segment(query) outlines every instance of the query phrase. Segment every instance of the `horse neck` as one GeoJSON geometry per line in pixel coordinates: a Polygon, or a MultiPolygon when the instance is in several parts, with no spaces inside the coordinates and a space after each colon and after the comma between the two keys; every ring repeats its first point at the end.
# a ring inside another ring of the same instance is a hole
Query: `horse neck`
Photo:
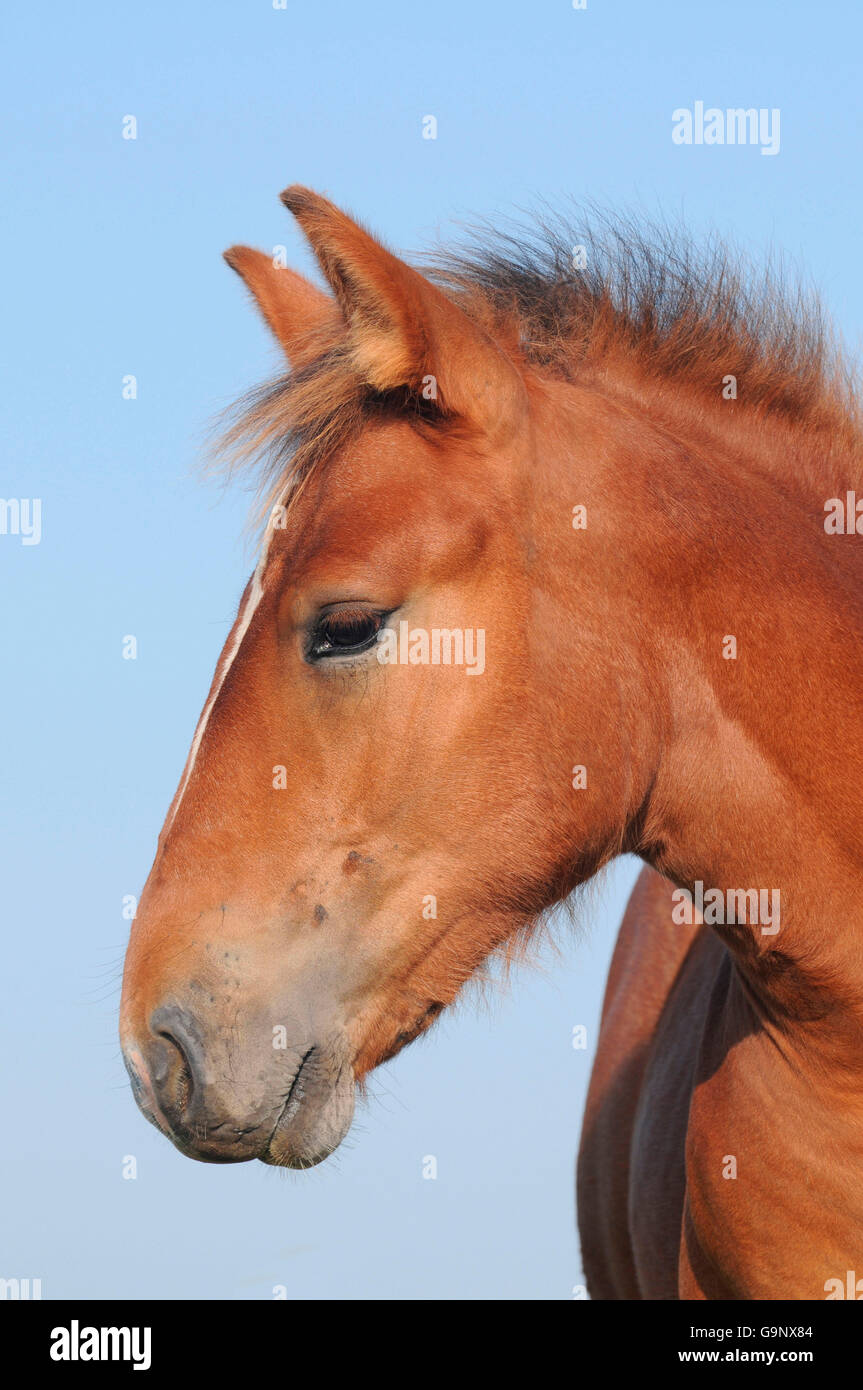
{"type": "MultiPolygon", "coordinates": [[[[607,560],[592,582],[610,585],[607,614],[622,651],[619,678],[632,688],[631,669],[641,672],[630,722],[648,742],[633,760],[644,776],[644,794],[626,829],[626,844],[691,893],[716,889],[729,905],[729,890],[763,889],[780,919],[716,926],[767,1009],[818,1012],[826,997],[863,1031],[863,574],[859,538],[825,534],[824,505],[853,470],[834,448],[829,467],[822,465],[823,490],[794,486],[789,431],[751,424],[758,448],[747,455],[739,427],[730,441],[720,427],[686,426],[684,414],[659,416],[655,401],[573,392],[567,406],[571,425],[569,467],[588,503],[587,539],[592,522],[604,539],[598,550],[607,560]]],[[[799,443],[800,477],[819,474],[819,447],[826,458],[826,443],[799,443]]],[[[556,556],[561,567],[582,565],[593,552],[571,544],[556,556]]]]}

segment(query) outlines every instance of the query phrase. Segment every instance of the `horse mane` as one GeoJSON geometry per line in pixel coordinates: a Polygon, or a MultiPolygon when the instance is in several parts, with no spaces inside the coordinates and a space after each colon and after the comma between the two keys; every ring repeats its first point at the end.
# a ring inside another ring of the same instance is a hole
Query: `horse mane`
{"type": "MultiPolygon", "coordinates": [[[[863,453],[857,370],[845,356],[815,291],[774,261],[759,266],[715,236],[700,244],[680,226],[642,222],[590,209],[576,217],[540,216],[528,224],[479,224],[465,245],[438,253],[420,268],[526,368],[546,377],[573,382],[592,369],[624,366],[717,409],[783,425],[799,439],[818,437],[822,457],[839,448],[863,453]],[[731,374],[738,380],[738,399],[722,400],[720,383],[731,374]]],[[[232,409],[216,454],[229,471],[247,467],[257,471],[262,516],[304,482],[317,465],[346,445],[371,419],[398,416],[433,434],[447,427],[447,417],[409,391],[377,393],[357,376],[344,340],[336,335],[315,362],[251,390],[232,409]]]]}

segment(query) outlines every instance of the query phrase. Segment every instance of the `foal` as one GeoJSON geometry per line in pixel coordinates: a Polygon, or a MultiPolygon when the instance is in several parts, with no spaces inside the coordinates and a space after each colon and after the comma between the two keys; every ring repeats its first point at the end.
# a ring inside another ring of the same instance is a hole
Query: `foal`
{"type": "Polygon", "coordinates": [[[133,925],[125,969],[120,1036],[141,1109],[185,1154],[202,1160],[308,1166],[329,1155],[350,1128],[356,1083],[428,1027],[483,961],[622,851],[637,852],[647,865],[626,915],[611,972],[580,1160],[581,1229],[590,1293],[597,1298],[825,1298],[863,1266],[863,861],[863,658],[861,433],[850,392],[813,314],[768,286],[759,299],[722,259],[706,264],[619,230],[575,264],[565,235],[534,247],[506,241],[420,274],[320,195],[295,187],[282,196],[315,250],[329,293],[244,246],[227,253],[285,352],[292,372],[256,394],[228,441],[238,455],[266,457],[270,479],[265,540],[222,655],[133,925]]]}

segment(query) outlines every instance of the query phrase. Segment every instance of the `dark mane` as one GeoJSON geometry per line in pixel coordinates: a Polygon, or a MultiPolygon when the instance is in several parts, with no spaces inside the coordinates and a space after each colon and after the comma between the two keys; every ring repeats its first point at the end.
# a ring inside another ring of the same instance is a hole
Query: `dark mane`
{"type": "MultiPolygon", "coordinates": [[[[714,237],[699,245],[681,228],[621,219],[593,210],[582,218],[551,217],[502,228],[483,223],[464,247],[438,254],[421,269],[536,372],[574,382],[588,366],[626,362],[646,376],[701,397],[704,403],[720,406],[722,377],[736,376],[739,394],[733,409],[823,436],[822,453],[838,443],[859,452],[863,433],[855,397],[856,373],[843,356],[815,292],[774,264],[758,268],[714,237]]],[[[311,366],[257,388],[239,402],[219,450],[229,466],[258,464],[265,508],[303,480],[316,464],[344,445],[369,419],[397,414],[422,421],[429,412],[407,392],[377,395],[354,375],[345,345],[337,343],[311,366]]]]}
{"type": "Polygon", "coordinates": [[[439,257],[433,265],[438,281],[474,301],[485,301],[498,319],[516,318],[525,356],[538,367],[572,380],[582,362],[611,355],[635,358],[649,373],[716,396],[721,376],[731,373],[746,385],[739,395],[748,408],[770,410],[794,422],[835,426],[837,412],[845,416],[853,401],[849,375],[816,293],[774,263],[759,268],[714,236],[700,245],[681,227],[616,218],[593,210],[583,223],[557,218],[537,221],[532,228],[487,229],[487,236],[462,250],[439,257]],[[584,269],[573,266],[575,249],[583,248],[584,269]]]}

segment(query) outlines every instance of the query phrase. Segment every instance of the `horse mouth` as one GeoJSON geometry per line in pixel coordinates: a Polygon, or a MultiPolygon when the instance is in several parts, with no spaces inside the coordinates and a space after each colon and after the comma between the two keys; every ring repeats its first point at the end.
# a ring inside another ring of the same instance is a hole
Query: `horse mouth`
{"type": "Polygon", "coordinates": [[[354,1071],[345,1057],[313,1045],[303,1055],[265,1149],[257,1157],[267,1165],[300,1169],[312,1167],[326,1159],[346,1136],[353,1118],[354,1104],[354,1071]]]}
{"type": "Polygon", "coordinates": [[[281,1110],[263,1152],[260,1156],[261,1161],[268,1163],[278,1161],[269,1156],[278,1131],[286,1131],[293,1117],[298,1113],[302,1105],[309,1073],[313,1070],[309,1066],[310,1060],[317,1049],[313,1045],[303,1055],[286,1096],[281,1110]],[[305,1073],[307,1080],[305,1085],[303,1079],[305,1073]]]}

